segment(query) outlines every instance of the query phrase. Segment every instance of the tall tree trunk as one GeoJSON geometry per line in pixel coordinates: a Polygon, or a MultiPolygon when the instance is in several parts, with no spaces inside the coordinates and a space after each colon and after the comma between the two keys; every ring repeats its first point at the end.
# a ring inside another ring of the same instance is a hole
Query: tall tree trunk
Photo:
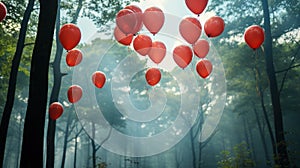
{"type": "Polygon", "coordinates": [[[257,123],[258,124],[259,132],[261,139],[264,151],[265,157],[267,164],[266,162],[266,166],[270,167],[271,165],[270,166],[271,161],[268,153],[267,144],[265,138],[263,129],[260,121],[259,118],[256,108],[254,106],[254,111],[257,123]]]}
{"type": "MultiPolygon", "coordinates": [[[[58,101],[61,85],[62,78],[64,74],[61,73],[61,71],[60,67],[63,50],[63,48],[58,37],[59,37],[60,23],[60,4],[61,0],[58,0],[58,4],[56,22],[56,53],[55,58],[53,64],[54,85],[53,86],[50,98],[50,103],[58,101]]],[[[48,129],[47,132],[47,156],[46,167],[49,168],[54,168],[55,154],[55,136],[56,120],[52,120],[49,115],[48,129]]],[[[79,14],[82,8],[82,0],[79,0],[75,15],[74,16],[72,20],[72,23],[76,23],[78,19],[79,14]]]]}
{"type": "Polygon", "coordinates": [[[51,52],[55,24],[55,20],[57,11],[57,0],[40,0],[40,10],[38,26],[37,35],[34,48],[32,57],[30,75],[29,96],[27,110],[25,120],[24,128],[22,149],[21,158],[21,167],[43,167],[43,156],[44,134],[45,118],[47,103],[48,83],[48,79],[49,63],[51,52]]]}
{"type": "MultiPolygon", "coordinates": [[[[61,86],[62,74],[60,70],[60,65],[63,49],[63,48],[59,40],[60,20],[60,0],[58,0],[58,4],[56,22],[56,53],[54,61],[52,65],[53,69],[53,74],[54,78],[53,85],[50,97],[50,99],[49,103],[57,102],[58,100],[60,90],[61,86]]],[[[54,168],[55,154],[55,136],[56,120],[52,120],[50,117],[50,113],[48,116],[47,141],[47,148],[46,167],[49,168],[54,168]]]]}
{"type": "Polygon", "coordinates": [[[66,126],[64,140],[63,148],[63,152],[61,164],[61,168],[64,168],[65,164],[66,155],[68,140],[69,132],[69,128],[71,120],[71,113],[68,113],[68,116],[66,126]]]}
{"type": "MultiPolygon", "coordinates": [[[[256,64],[254,69],[255,73],[256,87],[260,100],[260,104],[263,112],[264,118],[265,119],[268,131],[272,145],[273,158],[275,158],[274,160],[275,164],[278,164],[278,160],[276,159],[278,156],[277,152],[276,143],[273,132],[270,121],[269,122],[269,117],[267,113],[266,106],[265,108],[264,96],[264,92],[261,85],[259,81],[261,80],[261,74],[257,66],[256,64]]],[[[257,59],[256,57],[255,59],[257,59]]]]}
{"type": "Polygon", "coordinates": [[[28,4],[24,13],[23,19],[21,25],[20,31],[15,53],[12,62],[12,66],[11,68],[9,82],[7,96],[2,118],[1,120],[0,131],[0,168],[2,168],[3,164],[7,134],[10,118],[11,115],[14,102],[16,87],[17,78],[18,70],[21,59],[21,58],[23,51],[27,28],[31,13],[33,9],[34,4],[34,0],[29,0],[28,4]]]}
{"type": "Polygon", "coordinates": [[[278,158],[280,166],[283,167],[289,167],[290,165],[287,149],[284,132],[283,122],[282,115],[280,99],[279,91],[278,90],[277,81],[274,69],[273,59],[272,48],[272,40],[270,22],[270,18],[268,1],[266,0],[262,0],[263,11],[264,15],[264,20],[265,38],[266,36],[265,43],[265,55],[267,74],[269,79],[270,85],[270,90],[273,109],[274,116],[275,134],[277,145],[278,158]]]}

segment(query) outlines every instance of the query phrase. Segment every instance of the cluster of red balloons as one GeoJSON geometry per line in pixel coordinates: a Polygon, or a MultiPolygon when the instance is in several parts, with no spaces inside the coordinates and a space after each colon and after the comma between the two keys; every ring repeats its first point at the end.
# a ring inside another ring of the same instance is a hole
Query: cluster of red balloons
{"type": "Polygon", "coordinates": [[[138,6],[134,5],[129,5],[119,11],[116,16],[116,24],[118,29],[126,36],[124,37],[128,36],[135,35],[142,29],[143,25],[154,35],[157,34],[162,27],[164,23],[164,14],[162,10],[156,7],[152,7],[148,8],[143,12],[142,11],[138,6]]]}
{"type": "Polygon", "coordinates": [[[144,25],[148,31],[154,35],[158,33],[162,27],[164,23],[165,18],[164,14],[162,10],[156,7],[149,7],[143,12],[138,6],[134,5],[129,5],[122,9],[118,12],[116,16],[116,26],[114,30],[114,36],[117,41],[121,44],[127,46],[131,45],[132,42],[134,50],[142,56],[148,55],[154,63],[158,64],[162,61],[166,54],[166,47],[164,43],[160,41],[153,41],[148,35],[142,34],[137,35],[144,25]]]}
{"type": "Polygon", "coordinates": [[[254,25],[250,26],[245,30],[244,35],[245,42],[246,42],[248,46],[254,50],[260,47],[264,41],[264,39],[265,37],[263,28],[257,25],[254,25]]]}
{"type": "MultiPolygon", "coordinates": [[[[197,73],[203,78],[208,77],[212,71],[212,65],[210,61],[206,59],[204,59],[208,53],[210,47],[208,42],[203,39],[199,39],[201,35],[202,31],[202,26],[198,18],[194,17],[186,17],[180,22],[179,27],[179,31],[184,40],[188,43],[192,45],[192,47],[185,45],[180,45],[176,47],[173,51],[173,58],[176,64],[181,68],[186,68],[191,62],[194,55],[201,59],[201,60],[197,62],[196,69],[197,73]]],[[[220,17],[216,16],[213,16],[206,21],[204,25],[204,31],[208,38],[212,38],[221,35],[224,30],[225,26],[224,20],[220,17]]],[[[203,12],[207,5],[208,0],[201,0],[203,1],[195,0],[185,0],[185,2],[190,11],[199,16],[203,12]]]]}
{"type": "Polygon", "coordinates": [[[212,70],[212,65],[210,61],[206,59],[204,59],[207,55],[209,51],[209,44],[206,40],[202,39],[199,39],[192,47],[192,48],[186,45],[180,45],[176,47],[175,48],[173,51],[173,58],[177,65],[182,68],[184,69],[185,68],[189,65],[192,60],[193,56],[193,54],[200,58],[201,60],[197,62],[196,69],[197,73],[203,78],[205,78],[209,76],[211,74],[212,70]]]}
{"type": "MultiPolygon", "coordinates": [[[[118,12],[116,16],[116,26],[114,30],[114,37],[119,43],[123,45],[128,46],[132,43],[135,51],[142,56],[148,56],[153,62],[157,64],[161,63],[164,58],[166,54],[166,47],[164,43],[160,41],[152,41],[151,37],[147,35],[143,34],[138,34],[144,25],[148,31],[154,36],[158,33],[164,24],[165,18],[163,11],[159,8],[155,7],[149,7],[143,12],[138,6],[134,5],[129,5],[122,9],[118,12]]],[[[151,68],[147,70],[145,76],[147,81],[149,85],[153,86],[157,84],[160,80],[161,76],[159,69],[155,68],[151,68]]]]}
{"type": "Polygon", "coordinates": [[[0,2],[0,22],[4,20],[7,14],[7,9],[4,3],[0,2]]]}
{"type": "MultiPolygon", "coordinates": [[[[116,16],[116,26],[114,30],[114,38],[121,44],[127,46],[132,44],[135,51],[142,56],[148,56],[156,64],[160,64],[166,55],[166,47],[164,43],[160,41],[153,41],[148,35],[142,34],[137,35],[144,25],[148,30],[148,31],[154,35],[158,33],[164,24],[165,19],[163,11],[156,7],[147,8],[144,12],[137,6],[133,5],[129,5],[119,11],[116,16]]],[[[180,22],[179,31],[185,41],[192,45],[192,47],[185,45],[178,45],[173,51],[173,58],[176,64],[181,68],[186,68],[192,60],[194,54],[201,59],[197,64],[196,69],[198,73],[202,78],[206,78],[212,72],[212,63],[208,60],[204,60],[209,51],[209,44],[206,40],[200,39],[202,31],[202,26],[198,18],[194,17],[187,17],[180,22]]],[[[221,17],[215,16],[206,21],[204,27],[205,34],[210,38],[219,36],[224,30],[225,25],[224,21],[221,17]]],[[[187,7],[195,14],[199,16],[207,6],[208,0],[185,0],[187,7]]],[[[161,78],[161,74],[158,68],[149,68],[145,75],[147,83],[152,86],[157,84],[161,78]]]]}
{"type": "MultiPolygon", "coordinates": [[[[198,22],[197,18],[189,17],[183,20],[180,24],[180,32],[184,39],[191,44],[194,44],[200,36],[201,34],[202,28],[199,21],[198,22]]],[[[207,36],[210,37],[216,37],[220,35],[224,30],[225,26],[224,20],[221,17],[217,16],[213,16],[206,21],[204,26],[204,30],[207,36]]],[[[197,15],[198,16],[203,12],[206,7],[208,3],[208,0],[200,0],[202,1],[196,0],[185,0],[186,5],[190,11],[197,15]]]]}

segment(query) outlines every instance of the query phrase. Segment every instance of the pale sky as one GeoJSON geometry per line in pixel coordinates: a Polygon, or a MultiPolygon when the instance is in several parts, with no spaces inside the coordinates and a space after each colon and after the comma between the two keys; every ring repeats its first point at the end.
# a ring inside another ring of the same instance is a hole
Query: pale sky
{"type": "MultiPolygon", "coordinates": [[[[197,16],[191,12],[186,6],[184,0],[142,0],[138,3],[132,3],[132,4],[139,6],[143,11],[148,8],[153,6],[158,7],[163,10],[163,12],[169,15],[173,15],[179,18],[183,18],[187,16],[197,16]]],[[[97,29],[95,25],[87,18],[80,18],[78,22],[78,25],[81,30],[82,36],[81,43],[85,43],[90,41],[95,37],[97,33],[97,29]]],[[[213,13],[206,13],[205,11],[201,14],[200,18],[200,22],[204,25],[205,20],[214,15],[213,13]]]]}
{"type": "MultiPolygon", "coordinates": [[[[165,22],[161,30],[154,36],[150,33],[148,31],[144,26],[140,33],[145,34],[151,37],[153,41],[161,41],[165,43],[167,50],[167,54],[164,60],[159,65],[159,67],[168,70],[170,70],[177,66],[172,57],[172,52],[175,47],[182,44],[189,45],[188,43],[184,41],[179,32],[179,24],[181,20],[188,16],[199,17],[190,11],[187,7],[184,0],[142,0],[138,3],[131,3],[140,7],[144,11],[150,7],[158,7],[164,12],[165,16],[165,22]]],[[[99,37],[103,38],[109,38],[112,36],[106,37],[97,33],[97,29],[93,23],[87,18],[80,18],[78,24],[82,34],[81,43],[88,43],[95,38],[99,37]]],[[[209,14],[205,11],[200,15],[199,20],[202,25],[202,36],[204,33],[203,29],[205,21],[209,18],[215,14],[211,12],[209,14]]],[[[157,66],[156,64],[149,60],[147,66],[157,66]]],[[[134,50],[132,46],[132,50],[134,50]]]]}

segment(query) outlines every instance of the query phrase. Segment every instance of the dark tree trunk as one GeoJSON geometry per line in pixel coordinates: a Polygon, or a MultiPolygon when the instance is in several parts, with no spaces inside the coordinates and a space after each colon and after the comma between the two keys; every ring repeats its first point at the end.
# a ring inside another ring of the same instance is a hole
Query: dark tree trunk
{"type": "Polygon", "coordinates": [[[281,167],[289,167],[290,165],[286,143],[285,138],[283,124],[282,113],[281,108],[280,97],[278,89],[276,76],[275,74],[273,61],[272,46],[272,40],[270,22],[269,8],[268,1],[266,0],[262,0],[263,10],[264,14],[264,18],[265,40],[265,55],[267,74],[269,79],[270,85],[271,100],[272,102],[274,116],[275,134],[277,144],[278,160],[281,167]]]}
{"type": "MultiPolygon", "coordinates": [[[[270,121],[269,122],[269,117],[267,113],[266,106],[265,108],[264,96],[264,92],[260,83],[259,82],[261,79],[261,74],[256,64],[254,69],[255,73],[255,77],[257,90],[260,100],[260,104],[263,112],[264,118],[265,119],[268,131],[272,145],[273,158],[277,158],[278,156],[276,147],[276,143],[273,132],[270,121]]],[[[278,160],[276,159],[274,160],[275,164],[278,164],[278,160]]],[[[256,57],[255,59],[257,59],[256,57]]]]}
{"type": "MultiPolygon", "coordinates": [[[[54,83],[53,85],[49,103],[57,102],[59,97],[59,94],[61,86],[62,74],[60,70],[60,65],[63,49],[58,37],[59,36],[60,24],[60,0],[58,0],[58,4],[56,22],[56,53],[54,61],[52,65],[53,69],[54,83]]],[[[48,114],[48,119],[47,140],[47,150],[46,167],[49,168],[54,168],[55,154],[55,136],[56,120],[52,120],[48,114]]]]}
{"type": "Polygon", "coordinates": [[[48,81],[49,62],[50,58],[55,24],[55,20],[57,11],[57,0],[40,0],[40,10],[38,26],[37,35],[34,48],[32,57],[30,75],[29,96],[27,110],[25,120],[24,128],[22,149],[21,158],[21,167],[27,167],[31,168],[36,167],[43,167],[43,157],[44,133],[45,119],[47,103],[48,81]]]}
{"type": "Polygon", "coordinates": [[[71,113],[69,113],[68,116],[66,126],[64,139],[63,150],[62,160],[61,164],[61,168],[64,168],[65,163],[66,155],[68,140],[69,132],[69,128],[71,120],[71,113]]]}
{"type": "Polygon", "coordinates": [[[23,19],[21,25],[19,36],[15,53],[12,61],[12,65],[10,73],[9,83],[6,102],[4,109],[3,114],[1,121],[0,130],[0,168],[2,168],[3,164],[7,134],[10,118],[14,102],[15,93],[18,70],[21,58],[23,51],[26,34],[27,28],[31,13],[33,9],[34,4],[34,0],[29,0],[28,4],[24,13],[23,19]]]}
{"type": "MultiPolygon", "coordinates": [[[[50,103],[58,101],[61,85],[62,78],[64,74],[61,73],[60,65],[63,52],[63,48],[58,37],[59,37],[60,23],[60,0],[58,0],[58,4],[56,22],[56,53],[55,58],[53,64],[54,85],[53,86],[50,98],[50,103]]],[[[56,121],[51,119],[52,118],[48,117],[49,118],[47,134],[47,156],[46,167],[49,168],[54,168],[55,154],[55,135],[56,121]]],[[[79,0],[77,9],[72,21],[72,23],[76,23],[80,12],[82,8],[82,0],[79,0]]]]}

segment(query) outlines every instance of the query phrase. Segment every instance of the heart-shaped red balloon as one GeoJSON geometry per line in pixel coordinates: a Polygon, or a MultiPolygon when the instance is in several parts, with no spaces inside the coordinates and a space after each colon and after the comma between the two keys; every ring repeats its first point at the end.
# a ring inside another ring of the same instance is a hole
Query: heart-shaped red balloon
{"type": "Polygon", "coordinates": [[[62,26],[59,32],[59,38],[62,45],[66,50],[70,50],[77,46],[80,41],[81,37],[81,33],[79,28],[74,24],[69,23],[62,26]]]}
{"type": "Polygon", "coordinates": [[[148,54],[150,58],[154,63],[159,64],[163,60],[166,55],[166,47],[164,43],[159,41],[154,41],[156,42],[152,42],[152,46],[148,54]]]}
{"type": "Polygon", "coordinates": [[[208,37],[216,37],[220,35],[224,31],[225,25],[224,21],[221,17],[217,16],[214,16],[210,18],[205,22],[204,28],[205,32],[208,37]]]}
{"type": "Polygon", "coordinates": [[[118,27],[115,27],[114,32],[114,36],[115,38],[119,43],[124,45],[127,46],[131,44],[133,38],[133,34],[129,34],[127,35],[122,32],[118,27]]]}
{"type": "Polygon", "coordinates": [[[138,6],[134,5],[129,5],[124,8],[125,9],[129,9],[133,11],[136,16],[137,20],[137,23],[135,27],[134,28],[132,33],[135,34],[136,34],[142,29],[143,23],[143,15],[142,11],[138,6]]]}
{"type": "Polygon", "coordinates": [[[197,73],[203,78],[207,78],[211,73],[212,71],[212,67],[213,69],[211,62],[208,60],[202,60],[198,61],[198,62],[196,66],[197,73]]]}
{"type": "Polygon", "coordinates": [[[244,37],[244,38],[246,42],[249,47],[255,50],[256,49],[260,47],[264,41],[264,32],[263,28],[257,25],[253,25],[249,27],[245,30],[244,37]]]}
{"type": "Polygon", "coordinates": [[[136,52],[138,52],[140,55],[145,56],[147,55],[152,46],[152,41],[150,37],[146,35],[140,34],[134,39],[133,44],[133,46],[136,52]]]}
{"type": "Polygon", "coordinates": [[[133,11],[129,9],[123,9],[119,11],[116,16],[116,23],[119,28],[123,33],[127,35],[128,34],[133,34],[134,29],[137,24],[137,18],[133,11]]]}
{"type": "Polygon", "coordinates": [[[180,22],[179,29],[181,35],[188,43],[193,44],[199,39],[200,35],[201,35],[202,27],[198,19],[193,17],[187,17],[180,22]]]}
{"type": "Polygon", "coordinates": [[[193,46],[193,50],[196,56],[200,58],[205,58],[209,51],[209,44],[206,40],[202,39],[198,40],[193,46]]]}
{"type": "Polygon", "coordinates": [[[68,52],[66,58],[66,62],[68,66],[72,67],[78,65],[82,60],[82,52],[78,49],[73,49],[69,51],[68,52]]]}
{"type": "Polygon", "coordinates": [[[69,102],[74,103],[78,102],[81,98],[82,96],[82,88],[80,86],[76,85],[71,85],[73,86],[70,86],[67,93],[69,102]]]}
{"type": "Polygon", "coordinates": [[[164,14],[162,10],[156,7],[150,7],[145,10],[143,14],[143,23],[148,30],[154,35],[158,33],[162,27],[164,23],[165,18],[164,14]]]}
{"type": "Polygon", "coordinates": [[[94,85],[98,88],[102,88],[104,85],[106,81],[106,77],[104,73],[100,71],[97,71],[93,73],[92,77],[92,81],[94,85]]]}
{"type": "Polygon", "coordinates": [[[202,13],[206,7],[208,2],[208,0],[185,0],[185,2],[187,6],[190,10],[191,11],[196,14],[198,15],[202,13]]]}
{"type": "Polygon", "coordinates": [[[192,60],[192,58],[193,54],[191,48],[188,46],[184,45],[180,45],[176,47],[173,51],[173,58],[176,63],[179,67],[183,68],[183,69],[189,65],[192,60]]]}
{"type": "Polygon", "coordinates": [[[159,82],[161,78],[161,73],[159,69],[155,68],[149,68],[146,72],[145,76],[146,80],[149,85],[154,86],[158,83],[159,83],[159,82]]]}
{"type": "Polygon", "coordinates": [[[56,120],[57,119],[61,116],[64,110],[64,109],[61,103],[57,102],[53,102],[49,107],[49,111],[50,117],[52,120],[56,120]]]}
{"type": "Polygon", "coordinates": [[[7,9],[4,3],[0,2],[0,22],[4,20],[6,17],[7,13],[7,9]]]}

